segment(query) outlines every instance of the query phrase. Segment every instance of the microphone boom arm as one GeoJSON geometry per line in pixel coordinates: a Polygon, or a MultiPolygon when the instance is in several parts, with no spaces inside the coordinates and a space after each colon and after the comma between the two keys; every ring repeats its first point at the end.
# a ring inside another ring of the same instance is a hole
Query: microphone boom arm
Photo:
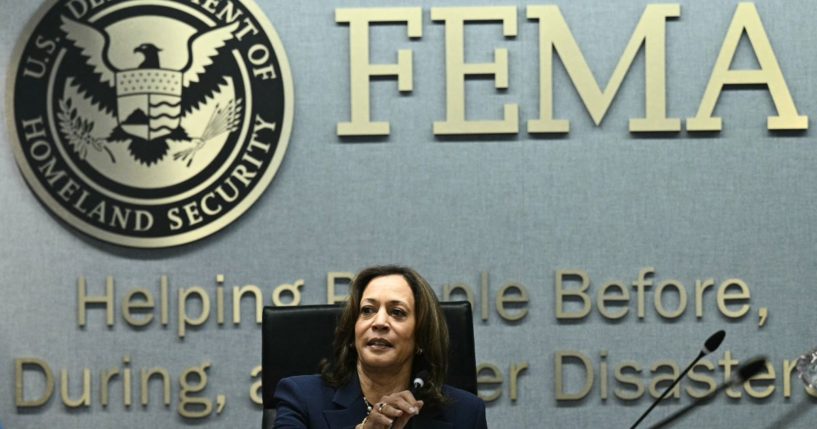
{"type": "Polygon", "coordinates": [[[669,393],[686,375],[691,369],[691,368],[701,360],[705,354],[702,350],[699,354],[687,367],[673,382],[669,387],[665,389],[659,398],[651,404],[651,405],[639,418],[629,429],[635,429],[638,425],[669,393]]]}

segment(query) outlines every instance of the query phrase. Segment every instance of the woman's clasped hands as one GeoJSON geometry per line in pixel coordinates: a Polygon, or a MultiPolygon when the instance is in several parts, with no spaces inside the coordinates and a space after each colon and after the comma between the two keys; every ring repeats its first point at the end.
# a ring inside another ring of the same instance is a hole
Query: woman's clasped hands
{"type": "Polygon", "coordinates": [[[410,391],[406,390],[383,396],[379,402],[373,405],[371,412],[365,421],[361,426],[361,429],[403,429],[408,423],[411,418],[419,414],[424,402],[416,399],[410,391]]]}

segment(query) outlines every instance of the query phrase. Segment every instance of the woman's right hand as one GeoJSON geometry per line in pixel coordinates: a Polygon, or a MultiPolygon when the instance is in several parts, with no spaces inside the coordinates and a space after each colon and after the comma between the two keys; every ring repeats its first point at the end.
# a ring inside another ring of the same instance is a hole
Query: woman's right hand
{"type": "Polygon", "coordinates": [[[406,390],[381,397],[380,401],[374,405],[362,429],[403,429],[407,424],[411,418],[419,414],[424,402],[416,399],[410,391],[406,390]]]}

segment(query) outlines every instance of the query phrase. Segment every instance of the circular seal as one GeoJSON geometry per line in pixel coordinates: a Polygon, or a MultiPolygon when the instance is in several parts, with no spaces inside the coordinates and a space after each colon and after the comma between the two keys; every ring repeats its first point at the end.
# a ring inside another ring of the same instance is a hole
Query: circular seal
{"type": "Polygon", "coordinates": [[[273,178],[285,155],[293,119],[293,85],[287,58],[277,33],[252,0],[191,1],[151,0],[58,0],[40,10],[16,48],[8,101],[16,160],[28,184],[51,211],[74,227],[98,239],[125,246],[151,248],[181,245],[207,236],[232,223],[258,199],[273,178]]]}

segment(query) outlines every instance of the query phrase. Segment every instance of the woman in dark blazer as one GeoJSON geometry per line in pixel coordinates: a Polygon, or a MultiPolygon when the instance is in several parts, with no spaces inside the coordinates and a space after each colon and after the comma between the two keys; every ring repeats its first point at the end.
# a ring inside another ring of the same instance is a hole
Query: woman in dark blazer
{"type": "Polygon", "coordinates": [[[413,269],[396,266],[383,266],[365,269],[357,275],[351,286],[350,296],[336,330],[333,359],[323,363],[321,375],[289,377],[279,381],[274,397],[276,412],[275,429],[396,429],[413,428],[432,429],[487,428],[484,403],[473,394],[445,385],[448,350],[448,330],[436,296],[426,281],[413,269]],[[424,387],[409,390],[412,377],[420,372],[428,375],[424,387]]]}

